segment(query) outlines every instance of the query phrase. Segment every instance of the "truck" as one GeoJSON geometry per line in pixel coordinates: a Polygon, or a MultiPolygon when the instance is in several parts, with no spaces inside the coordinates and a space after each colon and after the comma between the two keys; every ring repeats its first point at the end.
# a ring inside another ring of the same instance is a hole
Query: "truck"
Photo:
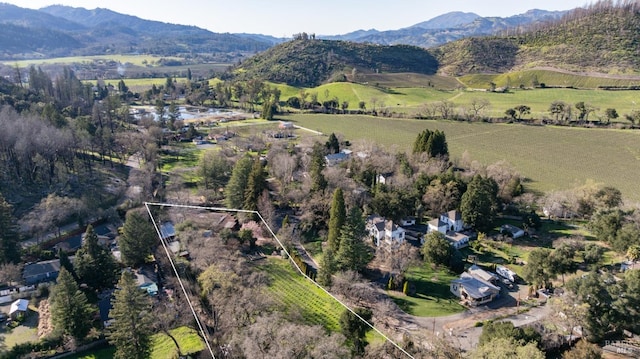
{"type": "Polygon", "coordinates": [[[496,266],[496,273],[502,277],[508,280],[512,283],[515,283],[517,279],[517,274],[506,267],[501,265],[497,265],[499,266],[496,266]]]}

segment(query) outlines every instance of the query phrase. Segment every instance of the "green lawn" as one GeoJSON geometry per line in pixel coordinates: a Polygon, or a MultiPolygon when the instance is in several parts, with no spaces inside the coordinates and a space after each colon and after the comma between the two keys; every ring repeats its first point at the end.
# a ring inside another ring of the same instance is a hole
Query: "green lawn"
{"type": "Polygon", "coordinates": [[[416,292],[415,296],[407,296],[399,292],[393,291],[387,292],[394,301],[401,309],[409,314],[422,317],[431,317],[444,316],[457,313],[466,309],[459,304],[457,298],[449,291],[450,281],[459,277],[447,270],[435,270],[425,265],[417,267],[413,267],[407,272],[406,277],[412,284],[416,286],[416,292]]]}
{"type": "Polygon", "coordinates": [[[180,57],[165,56],[147,55],[117,55],[112,55],[79,56],[69,57],[64,57],[44,59],[38,59],[18,61],[4,61],[3,63],[7,65],[14,66],[17,64],[20,67],[27,67],[32,65],[55,64],[67,64],[91,62],[98,60],[119,62],[124,64],[128,63],[139,66],[152,65],[156,64],[161,58],[168,60],[184,60],[180,57]]]}
{"type": "Polygon", "coordinates": [[[466,153],[468,158],[487,164],[505,160],[530,181],[524,185],[530,190],[544,192],[552,190],[569,189],[584,184],[589,180],[621,189],[624,197],[634,201],[640,201],[640,194],[635,185],[640,174],[640,131],[592,129],[549,126],[531,126],[515,124],[495,124],[384,118],[369,116],[345,115],[291,115],[282,117],[302,126],[328,134],[332,132],[341,134],[353,144],[362,139],[369,140],[385,147],[409,151],[418,133],[426,129],[445,131],[450,154],[454,160],[459,159],[466,153]]]}
{"type": "Polygon", "coordinates": [[[304,319],[306,324],[314,324],[321,325],[328,330],[335,331],[339,331],[340,327],[339,322],[340,317],[344,310],[343,306],[315,285],[295,271],[288,260],[276,258],[269,258],[257,268],[265,271],[271,280],[271,283],[268,289],[273,299],[279,303],[278,309],[285,312],[299,311],[304,319]]]}
{"type": "MultiPolygon", "coordinates": [[[[170,331],[180,345],[182,354],[187,355],[196,353],[205,349],[204,343],[195,330],[187,327],[180,327],[170,331]]],[[[174,343],[166,334],[160,333],[152,337],[153,348],[152,350],[151,359],[164,359],[177,357],[178,353],[174,343]]],[[[69,356],[68,359],[102,359],[113,358],[115,348],[111,347],[107,347],[89,353],[85,353],[69,356]]]]}

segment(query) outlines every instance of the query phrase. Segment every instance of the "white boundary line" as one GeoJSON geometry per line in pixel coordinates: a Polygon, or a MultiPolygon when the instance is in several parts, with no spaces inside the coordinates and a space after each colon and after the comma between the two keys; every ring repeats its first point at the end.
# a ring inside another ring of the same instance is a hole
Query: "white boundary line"
{"type": "Polygon", "coordinates": [[[165,250],[165,252],[170,262],[172,267],[190,307],[193,315],[198,325],[207,346],[213,358],[215,359],[212,349],[207,339],[200,321],[197,316],[184,286],[171,257],[167,247],[163,240],[158,226],[150,211],[149,206],[171,207],[209,210],[225,212],[233,212],[240,213],[257,214],[262,222],[286,254],[291,263],[293,264],[301,275],[314,285],[336,301],[358,318],[365,323],[372,329],[393,345],[408,357],[414,359],[414,357],[374,326],[359,315],[347,305],[305,274],[293,259],[282,243],[258,211],[254,211],[238,209],[233,209],[218,207],[209,207],[190,205],[181,205],[165,203],[159,203],[145,202],[144,204],[148,213],[152,220],[157,233],[165,250]]]}

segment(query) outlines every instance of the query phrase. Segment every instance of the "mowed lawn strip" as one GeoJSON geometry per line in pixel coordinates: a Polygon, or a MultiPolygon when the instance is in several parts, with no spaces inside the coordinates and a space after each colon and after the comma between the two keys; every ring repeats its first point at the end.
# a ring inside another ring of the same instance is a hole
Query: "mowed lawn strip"
{"type": "Polygon", "coordinates": [[[461,159],[465,151],[471,160],[476,160],[486,165],[505,160],[530,181],[526,185],[527,189],[541,192],[574,188],[589,181],[615,187],[621,190],[625,198],[634,201],[640,201],[640,195],[635,184],[640,174],[640,131],[604,129],[592,129],[550,126],[531,126],[515,124],[493,124],[446,121],[398,119],[350,115],[291,115],[282,117],[299,125],[328,134],[333,132],[344,135],[352,144],[360,140],[368,140],[392,150],[409,151],[418,133],[427,128],[433,130],[437,129],[445,132],[452,159],[461,159]]]}
{"type": "Polygon", "coordinates": [[[435,270],[429,267],[430,266],[422,266],[410,268],[405,277],[416,289],[415,295],[409,296],[397,291],[389,291],[387,292],[398,306],[404,311],[409,314],[422,317],[436,317],[450,315],[464,311],[466,308],[459,304],[457,298],[449,291],[450,282],[459,277],[445,269],[441,270],[435,270]]]}

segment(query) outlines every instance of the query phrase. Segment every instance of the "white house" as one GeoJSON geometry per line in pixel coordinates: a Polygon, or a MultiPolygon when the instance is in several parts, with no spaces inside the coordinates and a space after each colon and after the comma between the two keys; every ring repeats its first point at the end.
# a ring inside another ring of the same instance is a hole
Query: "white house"
{"type": "Polygon", "coordinates": [[[9,315],[12,319],[16,319],[20,314],[26,314],[28,310],[29,301],[25,299],[18,299],[11,304],[10,308],[9,315]]]}
{"type": "Polygon", "coordinates": [[[395,224],[391,220],[387,220],[383,217],[374,214],[369,216],[367,219],[366,228],[372,238],[375,242],[376,246],[380,246],[380,241],[382,240],[391,245],[400,245],[405,239],[406,231],[401,227],[395,224]]]}
{"type": "Polygon", "coordinates": [[[469,236],[465,234],[457,232],[449,232],[444,236],[455,249],[460,249],[468,246],[469,244],[469,236]]]}
{"type": "Polygon", "coordinates": [[[391,183],[391,179],[393,175],[392,171],[387,173],[382,173],[378,174],[377,179],[377,183],[381,184],[390,185],[391,183]]]}
{"type": "Polygon", "coordinates": [[[524,236],[525,234],[524,230],[515,226],[507,224],[505,224],[500,227],[502,233],[503,232],[507,232],[511,234],[512,238],[516,239],[524,236]]]}
{"type": "Polygon", "coordinates": [[[462,273],[461,277],[452,281],[450,284],[450,291],[457,297],[466,304],[473,307],[490,302],[497,297],[500,291],[500,288],[490,283],[474,277],[467,273],[462,273]]]}
{"type": "Polygon", "coordinates": [[[428,233],[436,231],[444,234],[446,238],[454,248],[459,249],[468,246],[470,239],[468,235],[461,233],[465,226],[462,220],[461,213],[456,210],[452,210],[439,216],[439,217],[428,222],[428,233]]]}

